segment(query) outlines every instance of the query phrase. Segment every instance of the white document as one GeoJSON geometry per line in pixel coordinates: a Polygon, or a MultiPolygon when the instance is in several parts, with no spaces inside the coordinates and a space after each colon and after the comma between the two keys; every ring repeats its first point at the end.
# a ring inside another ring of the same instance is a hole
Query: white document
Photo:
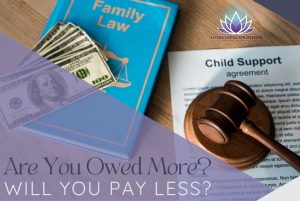
{"type": "Polygon", "coordinates": [[[299,197],[300,181],[300,177],[298,177],[298,178],[290,182],[286,185],[270,193],[262,198],[261,198],[257,201],[280,201],[284,200],[293,201],[299,201],[299,197]]]}
{"type": "MultiPolygon", "coordinates": [[[[300,46],[284,46],[280,47],[263,47],[249,48],[229,49],[209,50],[174,52],[169,52],[169,64],[173,117],[174,131],[185,138],[183,126],[184,117],[188,106],[197,95],[213,87],[219,86],[223,86],[226,81],[231,80],[239,80],[249,84],[259,98],[264,101],[269,108],[274,119],[276,131],[276,137],[275,139],[293,151],[300,155],[300,46]]],[[[281,160],[277,155],[270,153],[263,162],[259,163],[255,168],[245,170],[246,173],[272,188],[275,189],[294,179],[299,176],[299,173],[287,165],[285,161],[281,160]]]]}

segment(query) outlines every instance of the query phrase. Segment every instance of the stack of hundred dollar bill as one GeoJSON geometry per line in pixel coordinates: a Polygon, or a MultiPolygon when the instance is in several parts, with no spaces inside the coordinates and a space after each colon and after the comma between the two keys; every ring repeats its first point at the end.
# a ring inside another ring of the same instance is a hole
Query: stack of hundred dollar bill
{"type": "MultiPolygon", "coordinates": [[[[102,89],[115,83],[116,81],[107,63],[107,59],[103,53],[100,45],[91,39],[85,31],[71,23],[64,24],[60,23],[56,23],[44,36],[32,50],[42,57],[61,67],[79,78],[96,87],[102,89]]],[[[29,64],[32,65],[35,63],[42,61],[34,61],[29,64]]]]}
{"type": "Polygon", "coordinates": [[[94,41],[79,27],[71,23],[66,24],[58,23],[51,28],[32,50],[21,62],[17,61],[19,69],[9,73],[0,75],[0,131],[7,129],[11,129],[27,123],[63,106],[67,105],[97,90],[96,89],[102,89],[114,84],[116,80],[106,62],[107,59],[102,52],[101,46],[94,41]],[[83,84],[80,80],[85,81],[90,84],[83,84]]]}

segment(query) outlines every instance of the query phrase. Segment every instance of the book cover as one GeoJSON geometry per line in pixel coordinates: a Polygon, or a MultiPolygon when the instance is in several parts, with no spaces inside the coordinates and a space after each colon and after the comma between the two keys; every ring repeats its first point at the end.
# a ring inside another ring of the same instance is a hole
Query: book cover
{"type": "MultiPolygon", "coordinates": [[[[118,82],[113,86],[105,88],[105,92],[114,98],[140,113],[144,113],[152,91],[176,17],[178,10],[178,5],[164,0],[58,0],[42,35],[58,22],[66,23],[71,22],[79,26],[89,34],[93,39],[104,47],[105,54],[109,59],[108,63],[118,82]]],[[[123,158],[127,158],[131,154],[136,137],[134,134],[127,136],[120,136],[119,132],[114,135],[105,134],[97,121],[97,116],[101,111],[97,111],[97,105],[102,103],[98,96],[90,96],[56,112],[50,114],[26,125],[22,129],[37,135],[90,150],[107,154],[123,158]],[[126,140],[126,146],[124,146],[124,140],[126,140]],[[102,138],[100,141],[94,139],[102,138]],[[80,118],[75,117],[79,114],[80,118]],[[84,113],[82,108],[85,108],[84,113]]]]}
{"type": "Polygon", "coordinates": [[[58,0],[57,4],[47,24],[43,33],[44,34],[53,26],[58,22],[66,23],[71,22],[85,30],[92,38],[104,47],[105,53],[109,59],[108,63],[118,82],[115,86],[106,89],[106,92],[113,97],[141,113],[145,112],[157,74],[165,52],[166,48],[176,17],[178,9],[178,5],[164,0],[58,0]]]}

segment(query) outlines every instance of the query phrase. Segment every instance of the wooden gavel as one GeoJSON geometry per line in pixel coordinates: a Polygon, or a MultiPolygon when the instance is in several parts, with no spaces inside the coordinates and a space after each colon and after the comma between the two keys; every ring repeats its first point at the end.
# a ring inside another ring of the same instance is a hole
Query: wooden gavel
{"type": "Polygon", "coordinates": [[[225,83],[223,90],[220,91],[217,99],[212,106],[205,110],[205,117],[198,119],[198,126],[202,134],[204,135],[212,141],[219,144],[227,144],[230,140],[230,134],[235,132],[237,129],[241,129],[243,133],[255,139],[282,158],[295,169],[300,173],[300,156],[285,147],[276,141],[272,139],[250,121],[246,119],[252,107],[256,105],[257,97],[250,87],[243,83],[238,81],[229,81],[225,83]]]}

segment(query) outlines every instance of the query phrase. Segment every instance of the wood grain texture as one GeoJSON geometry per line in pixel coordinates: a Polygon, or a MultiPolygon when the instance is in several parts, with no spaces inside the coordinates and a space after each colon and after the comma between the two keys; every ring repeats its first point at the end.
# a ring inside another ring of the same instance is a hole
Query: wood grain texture
{"type": "Polygon", "coordinates": [[[31,49],[37,42],[41,33],[54,6],[57,1],[51,0],[0,0],[0,31],[13,39],[18,42],[31,49]]]}
{"type": "MultiPolygon", "coordinates": [[[[300,29],[258,4],[250,0],[216,0],[212,1],[206,0],[179,0],[181,7],[180,13],[168,50],[173,51],[224,48],[230,48],[260,46],[287,45],[300,44],[300,29]],[[210,39],[210,35],[218,34],[217,29],[219,25],[219,20],[229,8],[239,8],[241,7],[245,8],[255,20],[253,25],[257,28],[255,33],[263,36],[262,40],[234,41],[218,41],[210,39]]],[[[30,48],[34,46],[38,40],[40,35],[57,0],[0,0],[0,31],[4,33],[18,42],[30,48]]],[[[170,129],[172,129],[172,116],[170,90],[168,66],[167,55],[163,62],[163,64],[146,114],[151,118],[170,129]]]]}
{"type": "MultiPolygon", "coordinates": [[[[186,0],[181,2],[181,10],[179,16],[168,50],[173,51],[198,50],[205,49],[234,48],[244,47],[267,46],[290,45],[300,44],[300,29],[262,6],[251,0],[216,0],[212,1],[204,0],[186,0]],[[222,18],[227,10],[233,8],[240,8],[242,7],[247,10],[254,20],[254,26],[256,27],[255,34],[262,35],[262,40],[232,41],[219,41],[210,39],[211,35],[219,34],[217,28],[219,25],[220,16],[222,18]]],[[[162,124],[172,130],[172,116],[168,61],[166,55],[148,108],[147,114],[149,117],[162,124]]],[[[201,79],[200,74],[198,79],[201,79]]]]}

